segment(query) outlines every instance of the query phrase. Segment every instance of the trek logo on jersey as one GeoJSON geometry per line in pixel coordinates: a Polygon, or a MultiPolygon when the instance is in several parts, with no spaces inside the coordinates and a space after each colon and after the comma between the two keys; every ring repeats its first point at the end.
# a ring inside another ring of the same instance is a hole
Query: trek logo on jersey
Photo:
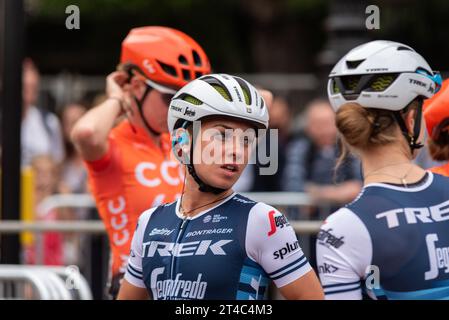
{"type": "Polygon", "coordinates": [[[280,227],[281,229],[290,225],[286,217],[282,214],[273,210],[272,210],[268,212],[268,213],[270,224],[270,229],[267,235],[271,236],[276,233],[276,232],[280,227]],[[276,216],[274,215],[279,214],[276,216]]]}
{"type": "Polygon", "coordinates": [[[205,281],[201,281],[203,273],[199,273],[196,280],[185,280],[181,279],[183,273],[177,273],[174,279],[159,280],[160,276],[164,276],[165,267],[159,267],[152,270],[150,279],[151,283],[151,288],[153,295],[153,297],[159,300],[173,300],[196,299],[204,299],[208,283],[205,281]]]}
{"type": "Polygon", "coordinates": [[[234,240],[219,240],[215,242],[211,240],[203,240],[201,241],[195,241],[182,243],[178,243],[155,241],[150,241],[143,244],[143,256],[149,258],[154,257],[157,253],[160,257],[173,256],[178,257],[200,255],[206,255],[210,251],[214,255],[227,255],[223,248],[226,245],[232,242],[234,240]]]}
{"type": "Polygon", "coordinates": [[[248,199],[248,200],[237,197],[239,196],[234,196],[236,197],[232,198],[233,201],[235,201],[246,204],[252,204],[256,203],[255,201],[251,200],[248,199]]]}
{"type": "Polygon", "coordinates": [[[287,254],[289,255],[294,252],[300,248],[299,243],[300,242],[296,241],[292,243],[286,243],[285,247],[281,248],[280,250],[276,251],[273,253],[274,259],[279,259],[279,257],[282,261],[287,254]]]}
{"type": "Polygon", "coordinates": [[[440,222],[449,220],[449,200],[442,203],[430,207],[412,208],[403,208],[395,209],[380,213],[376,215],[376,218],[379,219],[385,218],[389,229],[394,228],[400,226],[400,219],[402,223],[405,217],[405,222],[408,224],[425,223],[429,223],[440,222]]]}
{"type": "Polygon", "coordinates": [[[449,273],[449,246],[436,247],[436,244],[438,240],[438,234],[428,234],[426,237],[426,242],[429,259],[430,270],[425,272],[425,280],[431,280],[437,278],[440,270],[444,269],[444,273],[449,273]]]}
{"type": "Polygon", "coordinates": [[[331,264],[324,263],[323,265],[319,265],[318,268],[318,270],[320,274],[331,274],[337,271],[338,269],[337,267],[331,264]]]}
{"type": "Polygon", "coordinates": [[[335,236],[331,231],[334,230],[331,228],[327,230],[321,229],[319,232],[317,236],[318,244],[323,245],[327,247],[331,246],[338,249],[340,247],[344,244],[344,236],[340,237],[335,236]]]}
{"type": "Polygon", "coordinates": [[[173,233],[175,229],[170,230],[165,228],[160,229],[156,228],[154,228],[149,234],[149,236],[160,235],[164,236],[168,236],[172,234],[173,233]]]}

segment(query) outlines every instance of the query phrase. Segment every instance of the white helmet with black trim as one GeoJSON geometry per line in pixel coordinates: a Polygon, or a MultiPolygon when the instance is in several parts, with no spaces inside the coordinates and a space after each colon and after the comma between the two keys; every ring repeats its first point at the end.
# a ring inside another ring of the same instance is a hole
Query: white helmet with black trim
{"type": "MultiPolygon", "coordinates": [[[[180,128],[185,129],[195,121],[212,116],[220,116],[234,118],[247,121],[253,124],[255,128],[268,129],[269,116],[266,104],[260,93],[250,83],[243,79],[235,76],[224,74],[209,74],[201,77],[192,81],[179,90],[172,99],[169,107],[168,118],[168,127],[173,140],[173,148],[179,150],[174,150],[176,156],[185,164],[190,174],[198,184],[200,191],[218,194],[227,191],[207,184],[197,175],[193,162],[184,160],[186,156],[180,145],[189,143],[185,133],[179,137],[175,137],[176,131],[180,128]],[[183,153],[182,159],[177,155],[177,151],[183,153]]],[[[189,159],[193,159],[193,148],[191,145],[189,159]]]]}
{"type": "Polygon", "coordinates": [[[209,74],[201,77],[190,82],[177,92],[173,98],[170,104],[168,116],[168,126],[171,134],[179,125],[179,120],[183,120],[192,122],[210,116],[224,116],[242,119],[254,123],[257,127],[264,128],[268,128],[269,115],[264,100],[260,94],[250,83],[243,79],[238,77],[225,74],[209,74]]]}
{"type": "Polygon", "coordinates": [[[425,59],[409,46],[396,42],[380,40],[375,40],[361,45],[348,52],[335,66],[329,75],[327,91],[330,102],[336,112],[344,104],[351,102],[357,103],[363,107],[382,109],[391,111],[408,143],[413,154],[414,149],[422,148],[423,144],[417,141],[420,135],[422,111],[422,101],[433,96],[441,87],[442,79],[438,72],[433,71],[425,59]],[[411,103],[416,100],[420,102],[415,118],[415,123],[412,134],[408,129],[402,116],[402,112],[406,111],[411,103]]]}
{"type": "Polygon", "coordinates": [[[366,108],[375,108],[396,111],[403,109],[417,97],[430,98],[441,86],[441,76],[433,71],[425,59],[409,46],[397,42],[378,40],[363,44],[349,51],[335,66],[329,75],[328,88],[328,96],[331,104],[336,112],[344,103],[355,102],[366,108]]]}

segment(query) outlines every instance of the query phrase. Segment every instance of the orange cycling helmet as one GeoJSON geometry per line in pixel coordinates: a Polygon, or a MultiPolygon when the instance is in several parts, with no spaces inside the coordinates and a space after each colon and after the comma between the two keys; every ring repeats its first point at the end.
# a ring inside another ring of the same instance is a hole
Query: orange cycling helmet
{"type": "Polygon", "coordinates": [[[204,51],[197,42],[183,32],[168,27],[152,26],[142,27],[132,29],[122,43],[121,58],[121,63],[124,64],[130,63],[138,67],[150,81],[154,82],[163,86],[167,86],[176,90],[182,87],[190,81],[210,72],[210,63],[204,51]]]}
{"type": "Polygon", "coordinates": [[[424,105],[423,107],[426,124],[429,135],[432,139],[437,140],[440,134],[445,128],[449,127],[449,79],[443,82],[441,90],[431,98],[424,101],[424,105]]]}

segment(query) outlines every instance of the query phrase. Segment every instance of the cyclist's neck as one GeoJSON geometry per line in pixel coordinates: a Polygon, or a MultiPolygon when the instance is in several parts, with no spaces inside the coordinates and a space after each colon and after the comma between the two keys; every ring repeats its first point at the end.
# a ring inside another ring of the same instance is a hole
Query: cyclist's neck
{"type": "Polygon", "coordinates": [[[160,140],[161,136],[160,134],[156,134],[153,132],[152,132],[146,128],[143,127],[130,121],[129,122],[133,131],[138,135],[142,137],[144,137],[150,140],[157,146],[161,145],[160,144],[160,140]]]}
{"type": "Polygon", "coordinates": [[[198,214],[202,212],[219,204],[235,192],[231,188],[219,194],[215,194],[210,192],[203,192],[198,189],[198,185],[189,174],[186,178],[186,183],[184,191],[180,205],[180,212],[184,214],[189,217],[193,217],[198,214]]]}
{"type": "Polygon", "coordinates": [[[361,159],[363,168],[364,182],[365,185],[372,183],[394,183],[399,184],[405,181],[407,184],[411,184],[421,180],[426,171],[413,163],[409,155],[404,151],[400,150],[397,146],[392,145],[390,146],[385,146],[369,152],[365,152],[361,155],[361,159]]]}

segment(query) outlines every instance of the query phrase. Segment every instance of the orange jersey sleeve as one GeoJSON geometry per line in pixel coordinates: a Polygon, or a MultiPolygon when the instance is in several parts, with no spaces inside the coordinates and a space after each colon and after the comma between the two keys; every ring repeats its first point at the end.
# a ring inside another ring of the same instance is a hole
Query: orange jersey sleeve
{"type": "Polygon", "coordinates": [[[449,177],[449,162],[441,166],[435,167],[434,167],[430,169],[429,170],[434,173],[449,177]]]}
{"type": "Polygon", "coordinates": [[[133,131],[129,123],[125,121],[112,131],[109,140],[109,148],[107,152],[101,159],[85,163],[88,171],[89,186],[96,203],[100,216],[104,223],[108,234],[111,249],[112,261],[111,271],[113,276],[125,272],[125,268],[130,249],[131,240],[136,227],[138,218],[143,211],[158,205],[174,201],[180,194],[182,189],[183,173],[178,162],[170,157],[170,140],[168,134],[161,137],[160,146],[156,146],[145,133],[133,131]]]}

